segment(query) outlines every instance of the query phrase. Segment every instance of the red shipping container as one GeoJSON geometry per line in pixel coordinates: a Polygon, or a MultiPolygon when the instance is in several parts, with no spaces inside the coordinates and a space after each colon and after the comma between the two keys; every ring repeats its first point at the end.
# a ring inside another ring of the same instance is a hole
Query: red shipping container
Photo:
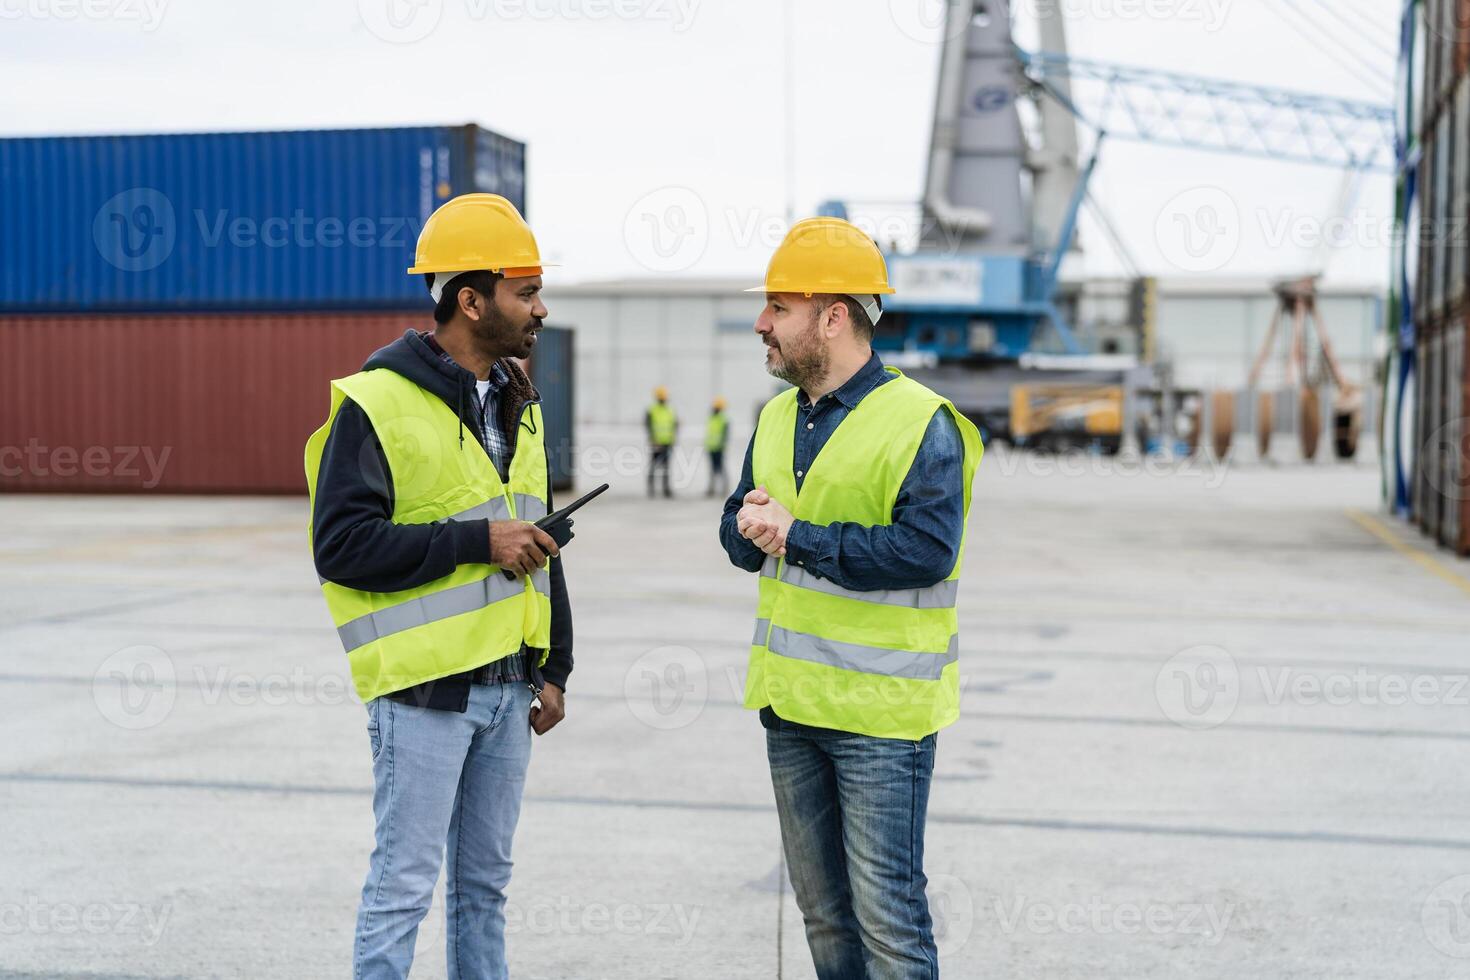
{"type": "Polygon", "coordinates": [[[370,353],[410,329],[433,325],[427,309],[413,311],[340,314],[68,315],[0,317],[0,491],[52,491],[248,493],[304,493],[303,450],[308,435],[325,420],[329,405],[328,380],[356,372],[370,353]]]}
{"type": "Polygon", "coordinates": [[[1453,0],[1454,33],[1455,32],[1453,67],[1455,78],[1463,77],[1470,66],[1470,0],[1453,0]]]}
{"type": "Polygon", "coordinates": [[[1470,556],[1470,330],[1465,316],[1456,319],[1453,329],[1446,332],[1447,345],[1453,352],[1447,367],[1447,411],[1453,419],[1446,448],[1443,478],[1446,510],[1445,524],[1449,533],[1442,533],[1442,542],[1460,556],[1470,556]]]}

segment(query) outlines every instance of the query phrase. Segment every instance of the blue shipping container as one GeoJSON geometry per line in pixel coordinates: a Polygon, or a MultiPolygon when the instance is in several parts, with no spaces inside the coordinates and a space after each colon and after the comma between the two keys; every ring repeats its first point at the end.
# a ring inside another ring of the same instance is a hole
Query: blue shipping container
{"type": "Polygon", "coordinates": [[[422,223],[441,202],[458,194],[478,191],[502,194],[525,213],[525,145],[478,126],[309,131],[0,139],[0,312],[363,309],[415,306],[429,302],[422,277],[406,275],[422,223]]]}

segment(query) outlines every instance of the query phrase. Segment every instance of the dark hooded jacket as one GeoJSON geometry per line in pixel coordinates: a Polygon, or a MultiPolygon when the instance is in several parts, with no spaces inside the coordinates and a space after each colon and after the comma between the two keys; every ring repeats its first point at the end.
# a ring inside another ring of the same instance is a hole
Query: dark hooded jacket
{"type": "MultiPolygon", "coordinates": [[[[386,593],[417,587],[447,575],[462,563],[490,563],[488,519],[427,524],[394,524],[393,487],[386,456],[365,412],[348,398],[341,404],[325,445],[318,477],[313,517],[314,562],[319,576],[347,588],[386,593]]],[[[460,451],[482,452],[473,373],[440,357],[415,330],[408,330],[403,337],[370,355],[363,370],[392,370],[441,398],[461,422],[460,451]]],[[[560,558],[550,562],[551,645],[547,661],[540,672],[543,679],[565,690],[573,664],[571,612],[560,558]]],[[[500,421],[510,440],[509,450],[513,455],[525,404],[540,399],[534,387],[514,360],[500,361],[510,380],[499,392],[500,421]]],[[[390,697],[433,708],[465,711],[471,679],[468,671],[393,693],[390,697]]]]}

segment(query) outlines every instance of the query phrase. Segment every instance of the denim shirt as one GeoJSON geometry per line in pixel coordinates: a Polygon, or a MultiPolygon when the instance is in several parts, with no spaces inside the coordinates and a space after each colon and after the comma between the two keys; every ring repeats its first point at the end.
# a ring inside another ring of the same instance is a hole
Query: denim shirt
{"type": "MultiPolygon", "coordinates": [[[[844,588],[855,591],[924,588],[946,579],[958,558],[964,527],[963,443],[955,421],[946,410],[935,412],[896,500],[891,525],[868,527],[846,521],[821,526],[797,519],[787,536],[787,560],[844,588]]],[[[849,381],[811,405],[804,392],[798,392],[793,469],[798,491],[814,459],[845,417],[875,388],[891,379],[876,353],[849,381]]],[[[752,474],[753,434],[746,453],[740,483],[724,507],[719,539],[734,565],[748,571],[757,572],[767,556],[738,531],[737,514],[747,493],[755,487],[752,474]]]]}

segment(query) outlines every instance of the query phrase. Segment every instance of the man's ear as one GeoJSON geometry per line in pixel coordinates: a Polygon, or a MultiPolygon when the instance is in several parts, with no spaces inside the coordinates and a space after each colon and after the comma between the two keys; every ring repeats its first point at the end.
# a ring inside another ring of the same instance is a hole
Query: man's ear
{"type": "Polygon", "coordinates": [[[481,319],[482,312],[481,307],[481,297],[472,287],[466,286],[461,289],[458,297],[461,309],[470,320],[477,322],[481,319]],[[468,291],[468,297],[465,296],[468,291]]]}
{"type": "Polygon", "coordinates": [[[829,339],[834,338],[837,334],[840,323],[847,313],[845,305],[841,301],[831,303],[823,313],[826,322],[823,327],[829,339]]]}

